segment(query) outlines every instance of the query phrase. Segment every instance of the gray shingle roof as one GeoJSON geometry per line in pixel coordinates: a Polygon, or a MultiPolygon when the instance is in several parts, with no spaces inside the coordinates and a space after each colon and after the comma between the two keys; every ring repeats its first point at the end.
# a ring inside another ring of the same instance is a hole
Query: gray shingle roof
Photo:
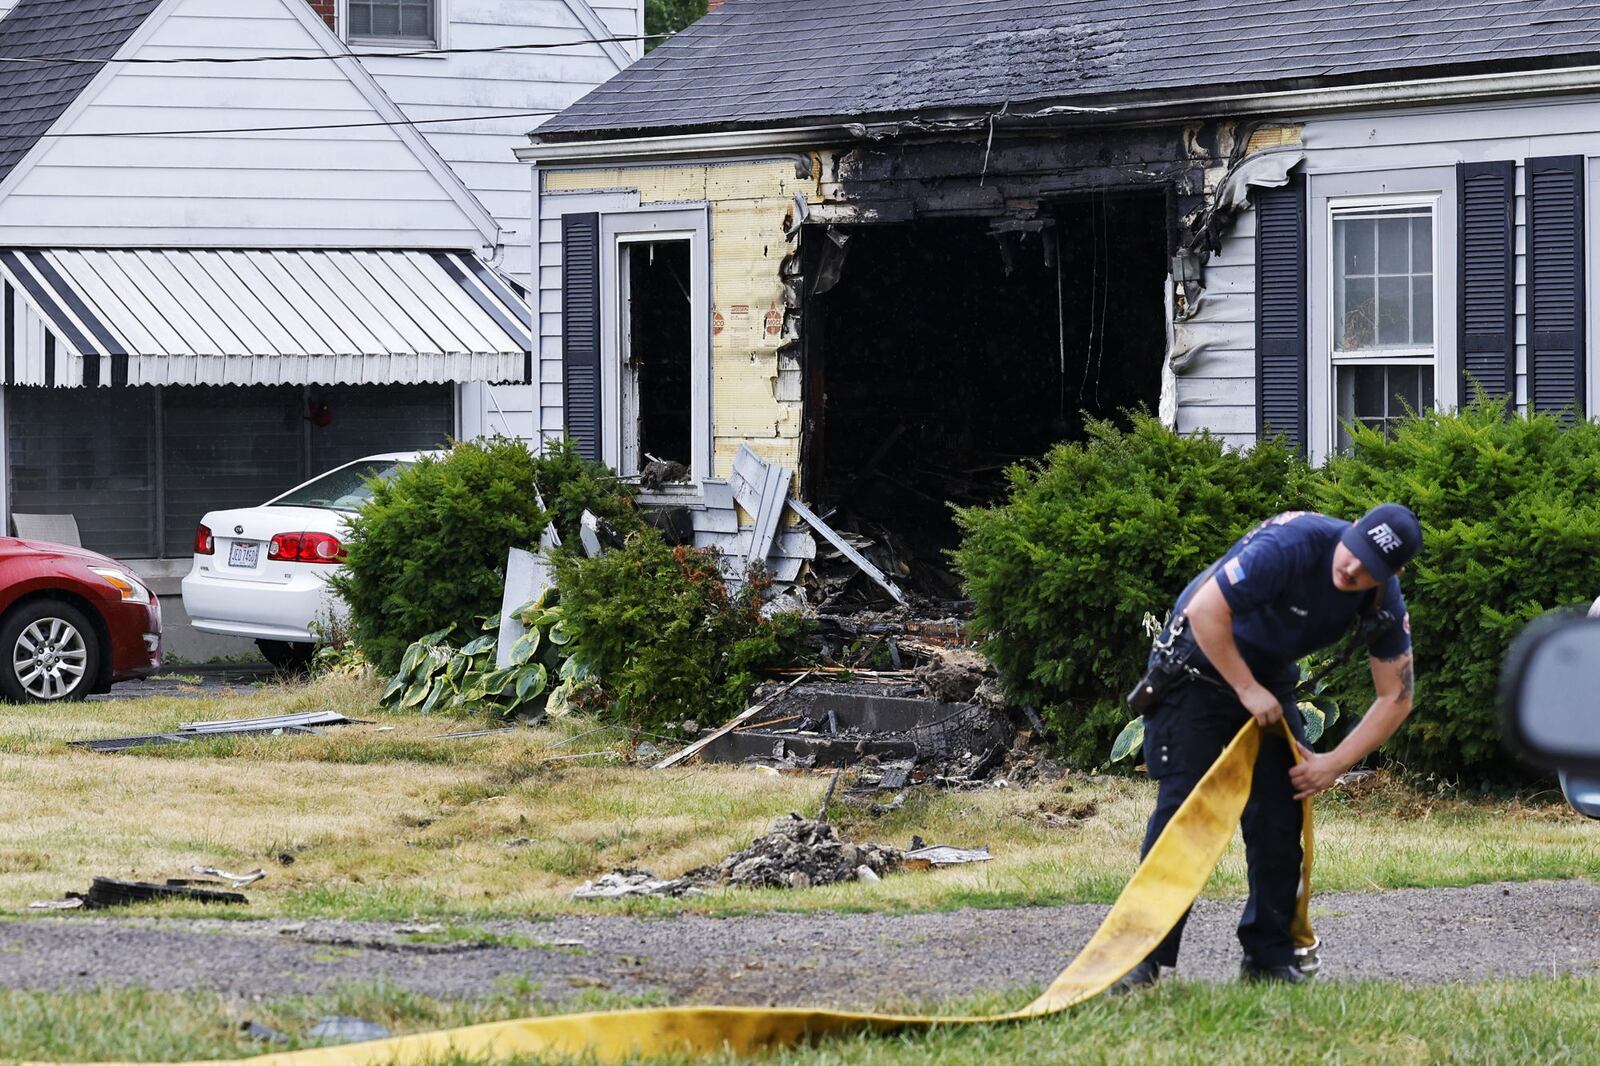
{"type": "Polygon", "coordinates": [[[730,0],[721,11],[710,15],[541,126],[536,136],[557,140],[676,130],[904,114],[933,110],[1232,85],[1295,85],[1369,81],[1382,76],[1414,77],[1430,68],[1505,69],[1556,65],[1600,53],[1600,4],[1589,0],[916,0],[730,0]]]}
{"type": "Polygon", "coordinates": [[[69,56],[93,61],[85,63],[0,62],[0,180],[19,162],[159,4],[161,0],[20,0],[0,22],[0,56],[69,56]]]}

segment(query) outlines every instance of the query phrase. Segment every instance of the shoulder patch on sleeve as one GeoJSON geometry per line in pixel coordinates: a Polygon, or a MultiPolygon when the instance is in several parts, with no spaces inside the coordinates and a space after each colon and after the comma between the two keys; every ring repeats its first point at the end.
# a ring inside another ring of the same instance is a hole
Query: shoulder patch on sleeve
{"type": "Polygon", "coordinates": [[[1237,585],[1245,580],[1246,574],[1244,568],[1238,559],[1234,558],[1229,560],[1224,566],[1224,572],[1231,584],[1237,585]]]}

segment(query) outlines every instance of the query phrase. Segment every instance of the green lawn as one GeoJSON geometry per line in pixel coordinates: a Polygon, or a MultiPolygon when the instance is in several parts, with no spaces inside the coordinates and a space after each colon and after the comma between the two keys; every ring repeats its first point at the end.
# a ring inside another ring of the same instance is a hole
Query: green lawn
{"type": "MultiPolygon", "coordinates": [[[[94,874],[161,880],[200,865],[269,870],[267,879],[247,889],[251,906],[205,912],[250,916],[471,919],[555,911],[738,912],[802,909],[894,911],[1112,901],[1133,869],[1153,790],[1142,778],[1078,773],[1031,787],[949,792],[915,788],[898,811],[874,817],[865,804],[835,803],[831,815],[847,836],[906,846],[914,833],[930,842],[991,847],[993,862],[797,892],[732,890],[689,901],[575,902],[567,897],[576,884],[620,866],[642,866],[666,877],[721,860],[791,811],[817,813],[828,774],[777,775],[727,766],[695,766],[660,772],[629,764],[630,746],[622,734],[579,720],[473,740],[440,740],[439,734],[483,724],[381,713],[373,684],[335,678],[193,700],[173,698],[7,708],[0,728],[0,914],[27,914],[27,903],[85,889],[94,874]],[[109,756],[69,748],[68,739],[166,731],[185,719],[238,717],[331,708],[371,723],[328,730],[320,736],[229,738],[109,756]]],[[[1600,878],[1600,832],[1549,794],[1536,802],[1446,799],[1384,780],[1355,793],[1331,793],[1318,801],[1315,887],[1320,891],[1463,885],[1504,880],[1600,878]]],[[[1233,897],[1245,891],[1242,851],[1235,843],[1206,891],[1233,897]]],[[[164,905],[140,913],[172,913],[184,907],[164,905]]]]}
{"type": "MultiPolygon", "coordinates": [[[[1386,983],[1330,984],[1294,989],[1176,982],[1126,999],[1096,1001],[1057,1017],[1020,1024],[836,1041],[770,1056],[775,1064],[1127,1063],[1131,1066],[1288,1063],[1474,1064],[1593,1063],[1600,978],[1568,977],[1410,988],[1386,983]]],[[[142,990],[62,994],[0,992],[0,1059],[59,1061],[163,1061],[241,1057],[269,1050],[239,1035],[239,1022],[250,1019],[286,1032],[302,1032],[319,1017],[340,1012],[382,1022],[400,1033],[541,1013],[525,990],[508,987],[500,997],[471,1005],[451,1004],[377,988],[351,989],[331,997],[244,1003],[209,994],[183,996],[142,990]]],[[[1026,1001],[1031,991],[1014,996],[930,1005],[933,1013],[989,1013],[1026,1001]]],[[[642,1004],[594,995],[570,1001],[565,1009],[599,1009],[642,1004]]]]}

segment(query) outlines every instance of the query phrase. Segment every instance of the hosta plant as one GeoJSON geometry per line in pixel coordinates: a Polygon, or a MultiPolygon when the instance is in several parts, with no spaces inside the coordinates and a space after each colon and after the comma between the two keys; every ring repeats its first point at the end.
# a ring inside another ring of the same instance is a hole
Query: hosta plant
{"type": "Polygon", "coordinates": [[[545,714],[563,715],[581,700],[588,680],[587,673],[566,651],[570,640],[553,590],[517,609],[516,614],[527,630],[512,647],[510,666],[496,667],[499,621],[495,616],[482,621],[479,634],[459,646],[449,643],[455,627],[438,630],[413,643],[404,654],[399,669],[381,696],[384,706],[427,714],[437,711],[458,714],[535,717],[545,714]]]}

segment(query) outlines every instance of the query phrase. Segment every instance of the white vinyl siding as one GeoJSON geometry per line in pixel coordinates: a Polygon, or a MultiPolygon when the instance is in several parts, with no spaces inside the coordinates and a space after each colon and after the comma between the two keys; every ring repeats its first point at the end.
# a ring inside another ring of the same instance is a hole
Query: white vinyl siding
{"type": "MultiPolygon", "coordinates": [[[[68,119],[67,133],[123,134],[44,140],[35,166],[20,168],[0,205],[0,245],[124,247],[392,247],[481,249],[486,240],[459,201],[396,129],[374,124],[358,128],[151,137],[148,131],[382,123],[383,117],[337,61],[227,65],[127,66],[109,71],[68,119]]],[[[283,0],[181,0],[135,51],[140,58],[171,58],[191,55],[323,54],[323,46],[283,0]]]]}
{"type": "Polygon", "coordinates": [[[383,89],[410,118],[418,121],[426,138],[497,221],[504,252],[501,268],[521,283],[532,284],[531,198],[528,166],[515,160],[514,149],[528,145],[528,132],[622,69],[637,53],[625,45],[593,44],[595,36],[634,36],[642,32],[642,1],[623,5],[590,5],[580,0],[448,0],[448,47],[470,49],[528,42],[573,42],[569,47],[510,52],[411,57],[376,56],[362,60],[383,89]],[[438,123],[433,120],[472,116],[472,121],[438,123]]]}
{"type": "MultiPolygon", "coordinates": [[[[448,0],[444,15],[447,47],[478,48],[525,42],[573,42],[570,46],[526,51],[419,57],[373,57],[362,60],[388,95],[415,121],[474,116],[473,122],[423,123],[418,128],[499,224],[502,249],[500,269],[535,292],[539,287],[533,252],[542,237],[531,232],[532,203],[529,167],[515,159],[514,150],[528,144],[528,133],[643,54],[641,42],[593,43],[595,37],[637,37],[643,33],[643,0],[602,3],[571,0],[448,0]]],[[[558,434],[562,424],[560,392],[559,309],[542,320],[546,340],[536,339],[541,355],[552,339],[556,349],[553,359],[541,359],[544,385],[463,385],[461,400],[463,436],[502,433],[536,440],[541,419],[558,434]]],[[[543,245],[540,273],[559,268],[559,235],[553,248],[543,245]]]]}

